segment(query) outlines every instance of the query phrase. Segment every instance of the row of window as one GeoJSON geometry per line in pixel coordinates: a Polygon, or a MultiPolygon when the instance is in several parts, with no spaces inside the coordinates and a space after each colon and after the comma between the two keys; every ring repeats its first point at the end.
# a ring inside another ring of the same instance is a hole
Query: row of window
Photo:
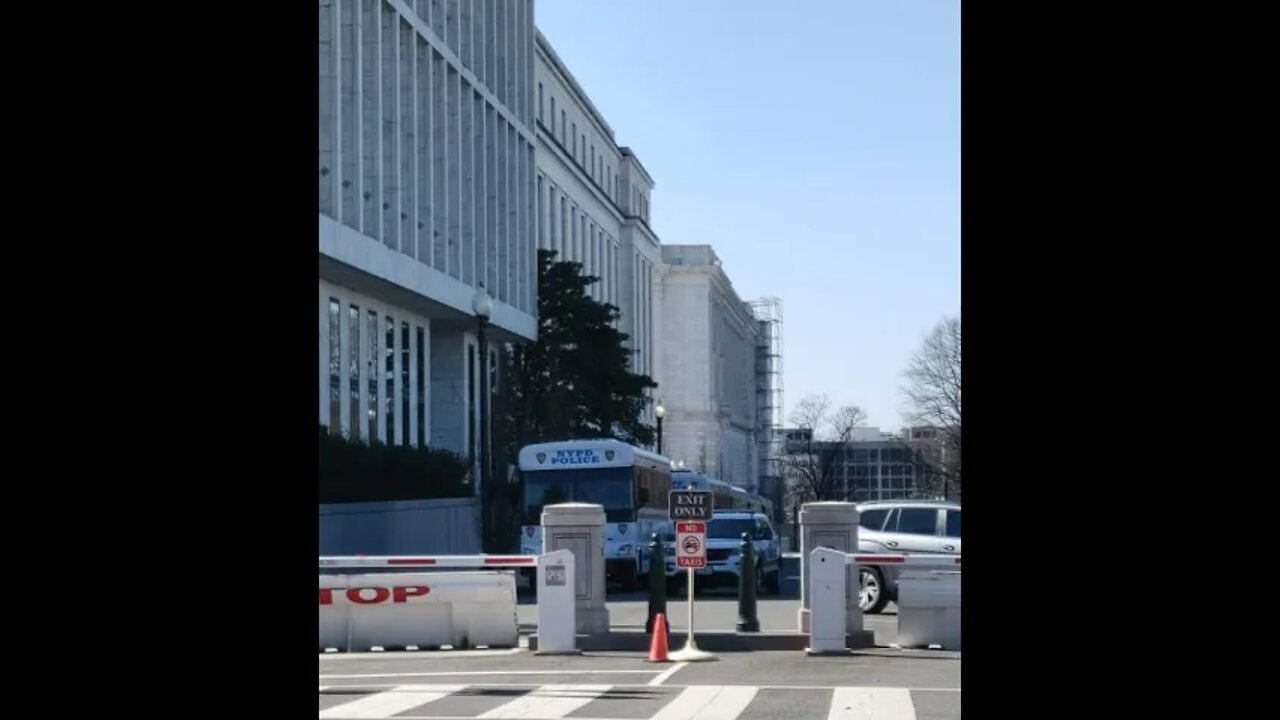
{"type": "MultiPolygon", "coordinates": [[[[529,212],[534,171],[534,147],[518,125],[508,121],[512,108],[496,106],[390,4],[343,0],[333,13],[322,6],[319,51],[319,210],[330,217],[470,286],[482,281],[498,301],[532,313],[534,293],[528,261],[532,256],[533,228],[529,212]]],[[[509,81],[513,76],[506,64],[500,68],[509,81]]]]}
{"type": "Polygon", "coordinates": [[[891,463],[911,463],[913,453],[909,448],[899,447],[890,447],[888,448],[872,448],[868,449],[856,448],[846,449],[846,461],[856,464],[882,462],[891,463]]]}
{"type": "Polygon", "coordinates": [[[902,465],[846,465],[846,474],[855,477],[886,477],[893,476],[914,477],[914,468],[910,465],[900,464],[902,465]]]}
{"type": "Polygon", "coordinates": [[[550,99],[550,119],[546,118],[543,83],[538,83],[538,121],[549,129],[550,133],[570,155],[574,161],[610,199],[617,203],[620,196],[620,178],[615,172],[612,162],[602,147],[601,152],[597,154],[595,142],[589,142],[586,132],[587,123],[584,118],[584,132],[579,132],[576,117],[571,120],[566,109],[563,105],[559,111],[557,123],[557,103],[554,94],[550,99]]]}
{"type": "Polygon", "coordinates": [[[915,486],[913,479],[908,477],[852,477],[844,480],[846,487],[852,490],[873,489],[879,489],[899,490],[910,489],[915,486]]]}
{"type": "Polygon", "coordinates": [[[617,304],[617,275],[618,243],[591,216],[574,204],[562,190],[539,175],[537,179],[537,223],[539,247],[558,251],[558,260],[569,260],[582,263],[586,274],[599,277],[599,281],[588,287],[588,293],[597,300],[617,304]]]}
{"type": "MultiPolygon", "coordinates": [[[[418,17],[423,20],[458,58],[463,66],[471,70],[496,96],[525,122],[530,123],[526,80],[527,64],[533,61],[527,29],[534,21],[534,8],[532,0],[505,0],[491,3],[432,0],[411,0],[407,4],[418,17]]],[[[395,12],[393,3],[365,3],[371,6],[386,6],[385,12],[395,12]]]]}
{"type": "Polygon", "coordinates": [[[337,297],[330,297],[328,310],[329,408],[328,427],[335,433],[345,431],[352,439],[375,440],[388,443],[427,445],[426,387],[429,381],[425,374],[427,346],[427,332],[423,326],[402,321],[398,324],[392,315],[381,315],[373,309],[364,310],[356,303],[343,304],[337,297]],[[342,403],[345,392],[348,401],[347,417],[343,417],[342,403]],[[415,386],[417,397],[411,398],[410,390],[415,386]],[[413,429],[412,417],[416,417],[416,438],[413,429]],[[379,413],[384,415],[385,424],[380,425],[379,413]],[[362,380],[366,383],[362,399],[362,380]],[[362,349],[367,351],[362,362],[362,349]],[[397,352],[400,360],[397,372],[397,352]]]}
{"type": "MultiPolygon", "coordinates": [[[[611,161],[612,153],[606,153],[603,146],[598,154],[594,142],[589,142],[585,131],[587,123],[584,118],[584,132],[579,132],[576,118],[571,119],[563,105],[557,114],[557,103],[554,94],[550,99],[550,117],[547,117],[543,83],[538,83],[538,120],[571,156],[574,161],[610,199],[617,203],[621,202],[621,179],[615,172],[611,161]]],[[[648,194],[642,191],[637,184],[630,188],[628,213],[641,216],[646,223],[650,222],[648,194]]],[[[612,148],[612,140],[606,145],[612,148]]]]}
{"type": "MultiPolygon", "coordinates": [[[[866,510],[860,514],[859,526],[870,530],[932,536],[937,536],[939,508],[907,508],[875,508],[866,510]]],[[[946,509],[944,521],[944,533],[946,537],[961,538],[961,510],[946,509]]]]}

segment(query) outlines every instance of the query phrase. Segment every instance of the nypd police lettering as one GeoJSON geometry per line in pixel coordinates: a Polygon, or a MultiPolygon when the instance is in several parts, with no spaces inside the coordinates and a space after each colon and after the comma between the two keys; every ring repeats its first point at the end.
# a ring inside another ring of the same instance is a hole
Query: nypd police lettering
{"type": "Polygon", "coordinates": [[[601,459],[599,455],[595,450],[589,449],[563,449],[557,450],[551,458],[551,465],[580,465],[597,464],[601,463],[601,459]]]}

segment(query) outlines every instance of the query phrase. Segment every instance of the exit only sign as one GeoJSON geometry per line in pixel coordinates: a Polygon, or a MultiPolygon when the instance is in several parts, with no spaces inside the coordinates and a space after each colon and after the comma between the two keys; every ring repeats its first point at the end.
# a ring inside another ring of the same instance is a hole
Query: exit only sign
{"type": "Polygon", "coordinates": [[[673,522],[690,521],[710,521],[714,510],[712,493],[708,491],[692,490],[671,490],[669,497],[669,517],[673,522]]]}

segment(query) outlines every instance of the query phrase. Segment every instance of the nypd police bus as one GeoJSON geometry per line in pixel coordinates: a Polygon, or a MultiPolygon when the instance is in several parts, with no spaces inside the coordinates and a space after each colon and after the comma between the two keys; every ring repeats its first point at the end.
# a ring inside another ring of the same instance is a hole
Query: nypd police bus
{"type": "Polygon", "coordinates": [[[641,548],[652,533],[667,534],[670,527],[667,505],[671,482],[671,462],[662,456],[614,439],[584,439],[534,444],[522,448],[518,455],[518,467],[523,485],[522,512],[522,553],[537,554],[542,552],[541,514],[544,506],[568,502],[582,502],[602,505],[606,518],[604,534],[607,576],[629,590],[637,588],[640,575],[641,548]]]}

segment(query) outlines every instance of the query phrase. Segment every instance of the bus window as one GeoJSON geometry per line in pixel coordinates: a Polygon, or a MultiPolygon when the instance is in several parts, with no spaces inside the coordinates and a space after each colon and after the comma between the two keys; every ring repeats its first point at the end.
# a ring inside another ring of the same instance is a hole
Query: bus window
{"type": "Polygon", "coordinates": [[[540,525],[542,508],[546,505],[567,502],[585,502],[603,505],[608,523],[634,522],[636,509],[633,488],[632,468],[610,468],[598,470],[549,470],[523,473],[524,483],[524,506],[525,524],[540,525]]]}
{"type": "Polygon", "coordinates": [[[639,506],[659,510],[666,510],[668,505],[668,499],[671,488],[670,478],[659,470],[641,467],[636,469],[638,478],[638,486],[643,489],[639,506]]]}

